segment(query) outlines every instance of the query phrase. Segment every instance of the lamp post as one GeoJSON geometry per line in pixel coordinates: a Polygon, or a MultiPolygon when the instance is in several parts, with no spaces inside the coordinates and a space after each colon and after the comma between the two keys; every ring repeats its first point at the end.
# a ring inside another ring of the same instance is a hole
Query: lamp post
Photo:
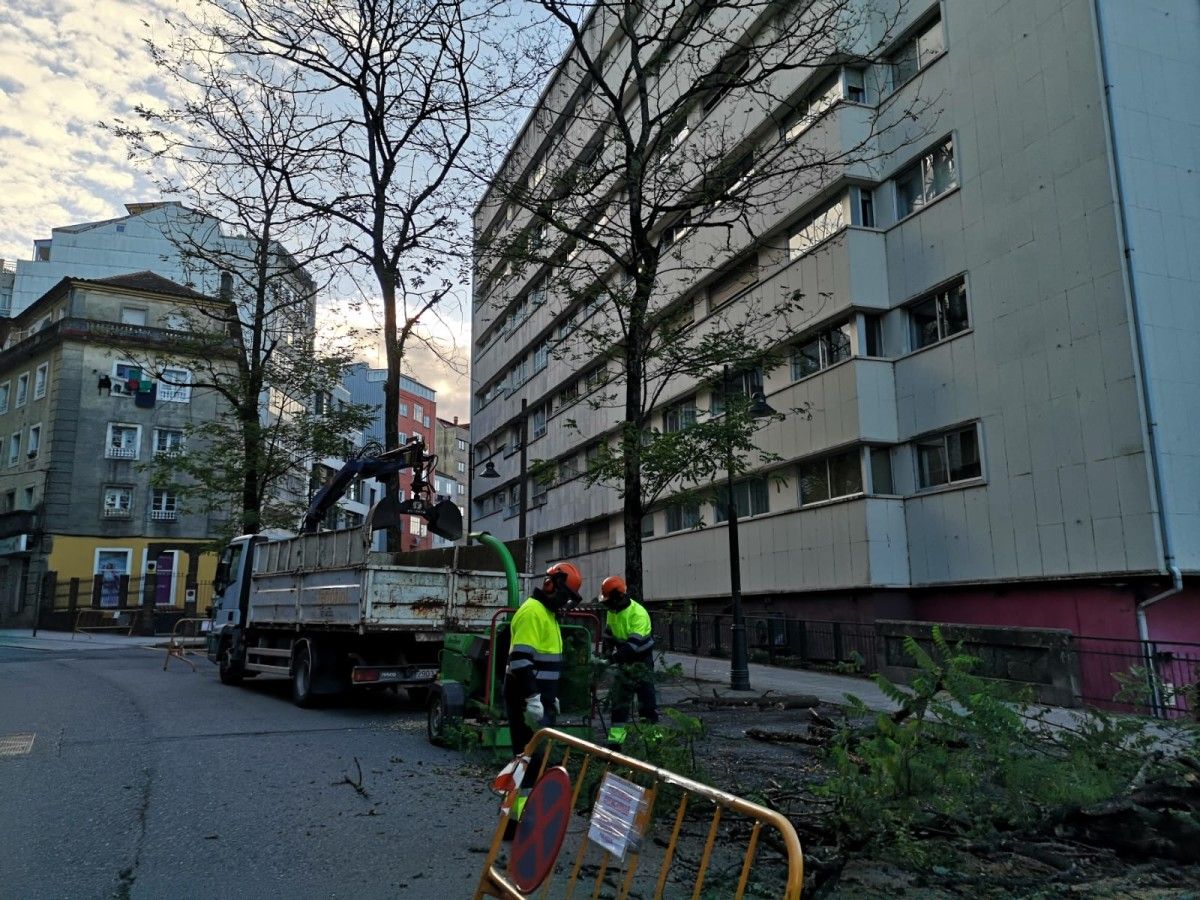
{"type": "MultiPolygon", "coordinates": [[[[519,509],[518,538],[523,541],[526,539],[527,523],[527,493],[526,489],[527,461],[527,398],[522,398],[521,402],[519,445],[520,454],[519,461],[519,509]]],[[[528,557],[525,564],[528,568],[528,557]]]]}
{"type": "MultiPolygon", "coordinates": [[[[746,691],[751,690],[748,667],[748,652],[741,600],[740,552],[738,534],[738,516],[734,485],[734,464],[732,437],[728,446],[727,465],[727,511],[732,612],[730,685],[733,690],[746,691]]],[[[764,393],[757,391],[752,395],[748,412],[751,419],[759,419],[773,415],[775,411],[767,404],[764,393]]],[[[729,368],[725,366],[723,372],[723,386],[727,411],[732,385],[729,368]]]]}
{"type": "MultiPolygon", "coordinates": [[[[475,459],[474,446],[471,446],[468,477],[467,518],[467,525],[466,532],[468,536],[468,542],[472,530],[473,510],[473,484],[475,476],[475,459]]],[[[500,476],[493,462],[489,460],[480,474],[479,478],[492,479],[498,479],[500,476]]]]}

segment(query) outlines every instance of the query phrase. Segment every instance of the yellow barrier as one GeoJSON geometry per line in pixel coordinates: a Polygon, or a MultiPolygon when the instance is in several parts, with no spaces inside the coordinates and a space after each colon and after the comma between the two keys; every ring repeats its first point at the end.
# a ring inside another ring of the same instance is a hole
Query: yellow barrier
{"type": "MultiPolygon", "coordinates": [[[[777,834],[776,848],[786,860],[786,879],[782,890],[769,896],[795,900],[800,897],[803,883],[803,855],[799,838],[788,819],[776,811],[553,729],[537,731],[525,752],[533,760],[540,758],[539,780],[546,771],[555,747],[564,750],[553,765],[575,770],[571,782],[571,810],[575,810],[590,768],[601,765],[600,784],[609,774],[627,773],[644,792],[630,831],[639,837],[612,873],[620,885],[614,888],[617,900],[628,898],[637,878],[641,847],[653,841],[664,848],[656,877],[640,891],[640,896],[665,897],[690,804],[710,803],[714,806],[697,859],[688,863],[696,869],[694,878],[686,872],[686,880],[691,880],[690,893],[679,895],[679,879],[670,884],[674,896],[689,896],[695,900],[702,897],[725,813],[727,830],[749,830],[735,891],[720,895],[743,899],[750,883],[751,872],[766,829],[777,834]],[[652,834],[655,802],[664,786],[682,794],[674,813],[662,821],[672,827],[665,842],[652,834]]],[[[557,861],[544,882],[532,893],[522,893],[510,876],[496,864],[509,822],[508,803],[504,806],[473,898],[495,897],[517,900],[533,897],[546,898],[562,869],[557,861]]],[[[571,899],[584,871],[584,862],[593,844],[588,830],[584,830],[561,895],[571,899]]],[[[615,859],[611,853],[597,845],[591,854],[600,856],[590,898],[599,898],[615,859]]],[[[721,840],[721,852],[727,854],[731,843],[721,840]]]]}
{"type": "Polygon", "coordinates": [[[212,619],[206,618],[181,618],[175,622],[167,643],[163,669],[165,671],[171,658],[178,658],[192,667],[194,673],[197,669],[196,665],[190,660],[186,658],[189,653],[194,655],[183,642],[190,639],[194,640],[201,637],[211,626],[212,619]],[[180,627],[186,625],[182,632],[180,627]]]}
{"type": "Polygon", "coordinates": [[[72,640],[77,633],[87,633],[91,631],[112,630],[124,630],[127,636],[131,635],[137,623],[138,610],[121,610],[88,608],[78,610],[73,627],[72,640]],[[85,618],[89,624],[83,625],[85,618]]]}

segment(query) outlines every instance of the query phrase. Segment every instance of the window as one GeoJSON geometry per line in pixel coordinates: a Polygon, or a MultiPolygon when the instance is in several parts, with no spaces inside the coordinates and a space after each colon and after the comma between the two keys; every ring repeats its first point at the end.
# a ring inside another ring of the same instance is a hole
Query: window
{"type": "Polygon", "coordinates": [[[409,408],[408,403],[404,402],[399,402],[399,409],[398,413],[400,417],[407,417],[409,413],[409,408]]]}
{"type": "Polygon", "coordinates": [[[120,313],[120,320],[122,324],[145,327],[147,324],[147,316],[148,312],[146,308],[126,307],[122,307],[120,313]]]}
{"type": "Polygon", "coordinates": [[[703,102],[702,106],[705,113],[711,112],[741,81],[750,68],[750,60],[748,55],[739,53],[725,59],[719,64],[710,77],[714,86],[703,102]]]}
{"type": "Polygon", "coordinates": [[[823,241],[845,227],[846,223],[844,205],[844,197],[840,197],[827,206],[802,220],[790,235],[788,246],[790,259],[794,259],[802,255],[817,244],[823,241]]]}
{"type": "Polygon", "coordinates": [[[907,38],[889,57],[892,75],[892,89],[895,90],[927,66],[945,50],[945,45],[940,16],[935,18],[917,30],[915,34],[907,38]]]}
{"type": "Polygon", "coordinates": [[[912,349],[918,349],[938,342],[967,329],[970,324],[966,297],[965,280],[960,280],[946,287],[942,288],[910,305],[908,311],[911,329],[912,349]]]}
{"type": "Polygon", "coordinates": [[[137,459],[139,454],[140,436],[140,426],[116,423],[111,423],[108,427],[108,435],[105,456],[111,459],[137,459]]]}
{"type": "Polygon", "coordinates": [[[421,421],[424,415],[423,408],[420,404],[414,404],[413,409],[413,416],[414,420],[421,421]]]}
{"type": "Polygon", "coordinates": [[[606,368],[603,366],[592,370],[584,375],[584,390],[589,392],[596,389],[605,382],[607,374],[606,368]]]}
{"type": "MultiPolygon", "coordinates": [[[[186,403],[190,402],[191,380],[191,373],[188,369],[174,368],[165,368],[162,372],[162,378],[158,393],[158,401],[165,402],[186,403]]],[[[327,412],[332,411],[332,397],[327,394],[318,394],[319,400],[322,396],[325,400],[325,409],[317,412],[327,412]]]]}
{"type": "Polygon", "coordinates": [[[577,530],[560,533],[559,540],[560,549],[559,556],[563,558],[575,557],[579,554],[580,532],[577,530]]]}
{"type": "Polygon", "coordinates": [[[177,496],[167,489],[156,488],[152,490],[151,515],[152,520],[173,521],[177,518],[177,496]]]}
{"type": "Polygon", "coordinates": [[[666,408],[664,412],[664,419],[663,432],[668,434],[682,431],[696,424],[697,414],[694,397],[690,397],[666,408]]]}
{"type": "Polygon", "coordinates": [[[34,400],[45,397],[47,389],[49,363],[43,363],[35,369],[34,392],[34,400]]]}
{"type": "Polygon", "coordinates": [[[456,439],[456,447],[458,452],[466,453],[469,449],[469,445],[467,441],[463,439],[456,439]]]}
{"type": "Polygon", "coordinates": [[[531,481],[531,506],[540,506],[546,503],[549,488],[549,484],[542,480],[535,480],[531,481]]]}
{"type": "Polygon", "coordinates": [[[860,456],[860,450],[857,448],[819,459],[802,462],[799,467],[800,501],[802,506],[862,493],[863,489],[860,456]]]}
{"type": "MultiPolygon", "coordinates": [[[[753,369],[731,374],[729,389],[731,395],[752,398],[757,394],[763,393],[763,372],[761,368],[757,367],[753,369]]],[[[710,414],[719,415],[723,413],[725,407],[726,387],[723,383],[719,382],[713,387],[710,414]]]]}
{"type": "Polygon", "coordinates": [[[710,309],[716,309],[725,304],[756,283],[759,278],[759,267],[757,258],[753,257],[722,274],[708,289],[708,300],[710,309]]]}
{"type": "Polygon", "coordinates": [[[18,377],[17,384],[15,406],[19,408],[25,405],[28,396],[29,376],[27,372],[18,377]]]}
{"type": "Polygon", "coordinates": [[[874,194],[872,190],[862,187],[852,187],[851,196],[854,203],[852,209],[856,214],[853,220],[853,224],[863,227],[875,227],[874,200],[874,194]]]}
{"type": "Polygon", "coordinates": [[[920,488],[929,488],[964,481],[981,477],[982,472],[976,425],[921,439],[915,442],[918,472],[918,483],[920,488]]]}
{"type": "Polygon", "coordinates": [[[676,244],[692,230],[690,215],[685,214],[664,230],[659,241],[659,250],[665,250],[676,244]]]}
{"type": "Polygon", "coordinates": [[[41,423],[30,426],[28,434],[27,445],[27,456],[32,459],[37,457],[40,449],[40,443],[41,423]]]}
{"type": "Polygon", "coordinates": [[[641,536],[644,538],[652,537],[654,534],[654,512],[644,512],[641,523],[641,536]]]}
{"type": "Polygon", "coordinates": [[[698,527],[700,520],[699,506],[695,503],[679,503],[670,505],[666,509],[666,532],[670,533],[698,527]]]}
{"type": "Polygon", "coordinates": [[[3,512],[10,512],[16,509],[16,495],[15,491],[8,491],[4,496],[3,501],[3,505],[0,509],[3,512]]]}
{"type": "MultiPolygon", "coordinates": [[[[734,484],[734,496],[738,518],[764,514],[770,511],[766,477],[758,477],[734,484]]],[[[715,504],[715,522],[727,521],[728,489],[722,488],[718,492],[715,504]]]]}
{"type": "Polygon", "coordinates": [[[866,103],[865,78],[865,70],[857,68],[848,68],[844,70],[845,99],[857,103],[866,103]]]}
{"type": "Polygon", "coordinates": [[[925,154],[915,163],[896,176],[897,216],[901,219],[917,211],[936,197],[958,185],[952,138],[947,140],[925,154]]]}
{"type": "Polygon", "coordinates": [[[795,140],[825,112],[842,98],[842,90],[840,73],[835,71],[795,104],[787,116],[781,128],[782,137],[787,141],[795,140]]]}
{"type": "Polygon", "coordinates": [[[111,395],[132,396],[140,392],[149,392],[150,384],[143,372],[141,367],[130,363],[114,363],[111,389],[110,390],[111,395]]]}
{"type": "Polygon", "coordinates": [[[353,502],[361,502],[362,498],[362,482],[355,478],[346,489],[346,500],[353,502]]]}
{"type": "Polygon", "coordinates": [[[8,460],[8,466],[14,465],[19,461],[22,436],[22,432],[15,432],[10,437],[8,460]]]}
{"type": "Polygon", "coordinates": [[[425,428],[431,428],[431,422],[430,417],[427,415],[423,416],[422,423],[425,428]]]}
{"type": "Polygon", "coordinates": [[[532,423],[532,434],[534,439],[544,436],[547,432],[548,407],[544,404],[534,408],[531,419],[532,423]]]}
{"type": "Polygon", "coordinates": [[[794,348],[792,356],[792,379],[796,380],[815,373],[851,357],[853,353],[852,332],[850,322],[845,322],[839,325],[818,332],[794,348]]]}
{"type": "Polygon", "coordinates": [[[456,461],[456,470],[458,474],[465,474],[467,470],[467,464],[463,461],[456,461]]]}
{"type": "Polygon", "coordinates": [[[6,381],[0,384],[0,414],[8,412],[11,390],[11,381],[6,381]]]}
{"type": "Polygon", "coordinates": [[[577,400],[579,396],[579,385],[577,381],[573,381],[558,392],[557,401],[558,407],[561,408],[574,404],[577,400]]]}
{"type": "Polygon", "coordinates": [[[533,358],[533,372],[536,373],[545,369],[548,363],[549,349],[549,341],[544,341],[536,347],[533,358]]]}
{"type": "Polygon", "coordinates": [[[127,486],[106,486],[104,490],[104,508],[103,513],[105,518],[127,518],[131,515],[132,499],[132,488],[127,486]]]}
{"type": "Polygon", "coordinates": [[[155,428],[153,435],[154,439],[153,448],[154,455],[174,453],[182,451],[184,444],[184,433],[181,429],[163,428],[155,428]]]}
{"type": "Polygon", "coordinates": [[[31,486],[24,488],[22,496],[22,509],[31,510],[34,508],[35,494],[35,488],[31,486]]]}
{"type": "Polygon", "coordinates": [[[882,357],[886,356],[883,345],[882,315],[864,314],[863,318],[864,330],[864,354],[869,357],[882,357]]]}
{"type": "Polygon", "coordinates": [[[560,459],[558,467],[558,481],[561,483],[577,477],[580,473],[579,468],[579,457],[576,453],[560,459]]]}
{"type": "Polygon", "coordinates": [[[889,448],[874,447],[870,449],[870,458],[872,489],[873,494],[895,494],[891,462],[891,453],[889,448]]]}

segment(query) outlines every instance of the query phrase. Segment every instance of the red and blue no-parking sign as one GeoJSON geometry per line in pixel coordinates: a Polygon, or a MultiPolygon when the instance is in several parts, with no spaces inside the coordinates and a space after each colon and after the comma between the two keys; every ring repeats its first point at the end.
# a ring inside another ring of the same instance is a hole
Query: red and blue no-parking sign
{"type": "Polygon", "coordinates": [[[553,869],[561,848],[569,822],[571,810],[571,781],[565,768],[559,766],[548,768],[533,788],[521,814],[521,819],[512,843],[509,872],[514,884],[523,892],[528,893],[537,889],[553,869]]]}

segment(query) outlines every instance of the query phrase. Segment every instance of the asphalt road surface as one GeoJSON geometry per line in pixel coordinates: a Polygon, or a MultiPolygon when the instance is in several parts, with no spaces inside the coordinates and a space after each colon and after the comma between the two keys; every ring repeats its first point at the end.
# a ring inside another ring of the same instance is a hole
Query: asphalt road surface
{"type": "Polygon", "coordinates": [[[0,738],[33,733],[30,752],[0,754],[0,898],[274,898],[469,898],[496,820],[497,801],[487,789],[486,773],[467,765],[460,754],[432,747],[426,742],[424,715],[391,695],[371,695],[311,711],[292,706],[286,680],[258,678],[239,688],[220,685],[214,667],[201,657],[197,674],[176,659],[162,672],[163,653],[140,647],[30,649],[13,640],[0,640],[0,738]],[[359,781],[355,757],[362,769],[361,793],[345,780],[359,781]]]}

